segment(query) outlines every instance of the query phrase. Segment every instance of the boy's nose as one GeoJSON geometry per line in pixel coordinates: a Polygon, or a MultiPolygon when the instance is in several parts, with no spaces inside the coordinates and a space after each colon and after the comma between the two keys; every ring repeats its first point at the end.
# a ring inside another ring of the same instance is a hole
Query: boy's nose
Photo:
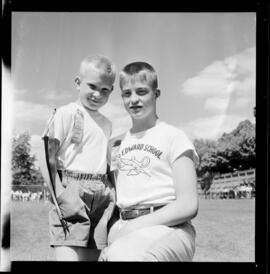
{"type": "Polygon", "coordinates": [[[100,91],[96,90],[92,93],[93,96],[97,98],[101,97],[101,95],[100,91]]]}
{"type": "Polygon", "coordinates": [[[137,93],[132,93],[130,100],[132,103],[135,103],[139,101],[139,97],[135,94],[137,93]]]}

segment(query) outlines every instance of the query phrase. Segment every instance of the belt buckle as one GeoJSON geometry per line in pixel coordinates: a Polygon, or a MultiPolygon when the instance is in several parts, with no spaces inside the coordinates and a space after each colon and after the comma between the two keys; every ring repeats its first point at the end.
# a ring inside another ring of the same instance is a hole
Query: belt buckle
{"type": "Polygon", "coordinates": [[[126,220],[125,216],[125,212],[127,211],[121,211],[120,213],[120,217],[122,220],[126,220]]]}
{"type": "Polygon", "coordinates": [[[120,215],[121,219],[126,220],[132,219],[138,217],[139,212],[137,211],[139,210],[134,209],[132,210],[124,210],[120,212],[120,215]]]}
{"type": "Polygon", "coordinates": [[[138,209],[135,209],[131,211],[134,211],[135,216],[136,214],[135,218],[139,216],[140,216],[140,210],[138,209]]]}

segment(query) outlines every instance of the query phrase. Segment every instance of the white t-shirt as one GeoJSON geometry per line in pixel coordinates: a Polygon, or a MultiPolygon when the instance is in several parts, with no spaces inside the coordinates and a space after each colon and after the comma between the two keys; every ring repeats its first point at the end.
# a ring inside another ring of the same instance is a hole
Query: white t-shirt
{"type": "Polygon", "coordinates": [[[116,147],[112,149],[112,161],[117,162],[118,175],[116,184],[117,198],[117,205],[121,208],[126,208],[134,206],[155,205],[159,205],[166,204],[176,199],[172,170],[172,164],[182,153],[188,150],[193,150],[193,160],[196,161],[198,156],[193,145],[183,131],[162,121],[158,120],[155,126],[145,131],[134,134],[127,132],[122,141],[116,153],[116,147]]]}
{"type": "Polygon", "coordinates": [[[49,136],[52,136],[60,141],[60,147],[57,153],[58,164],[57,162],[58,169],[64,169],[86,173],[96,173],[105,174],[107,167],[107,154],[108,142],[111,132],[111,122],[99,112],[94,112],[91,116],[84,107],[78,102],[74,102],[57,109],[49,136]]]}

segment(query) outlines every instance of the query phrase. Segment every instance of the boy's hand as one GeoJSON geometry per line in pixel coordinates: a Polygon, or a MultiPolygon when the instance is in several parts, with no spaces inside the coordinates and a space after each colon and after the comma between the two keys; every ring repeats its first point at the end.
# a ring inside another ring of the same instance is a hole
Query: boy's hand
{"type": "Polygon", "coordinates": [[[104,247],[106,248],[102,248],[104,249],[102,250],[98,259],[98,261],[107,261],[107,255],[108,247],[104,247]]]}

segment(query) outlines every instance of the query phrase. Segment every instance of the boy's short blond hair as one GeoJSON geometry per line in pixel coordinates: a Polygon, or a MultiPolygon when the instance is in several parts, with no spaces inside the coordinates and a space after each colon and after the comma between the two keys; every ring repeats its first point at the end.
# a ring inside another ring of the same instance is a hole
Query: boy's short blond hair
{"type": "Polygon", "coordinates": [[[136,76],[138,76],[140,80],[146,82],[150,85],[153,90],[156,90],[158,87],[158,83],[156,71],[154,69],[151,65],[145,62],[134,62],[125,66],[120,73],[119,77],[120,83],[120,88],[122,89],[123,82],[128,78],[136,76]]]}
{"type": "Polygon", "coordinates": [[[115,81],[116,73],[116,68],[112,61],[108,58],[106,56],[100,55],[91,55],[93,56],[88,56],[82,60],[81,64],[80,65],[80,69],[79,74],[80,72],[80,77],[83,78],[87,69],[91,68],[101,72],[99,73],[111,79],[112,83],[115,81]]]}

